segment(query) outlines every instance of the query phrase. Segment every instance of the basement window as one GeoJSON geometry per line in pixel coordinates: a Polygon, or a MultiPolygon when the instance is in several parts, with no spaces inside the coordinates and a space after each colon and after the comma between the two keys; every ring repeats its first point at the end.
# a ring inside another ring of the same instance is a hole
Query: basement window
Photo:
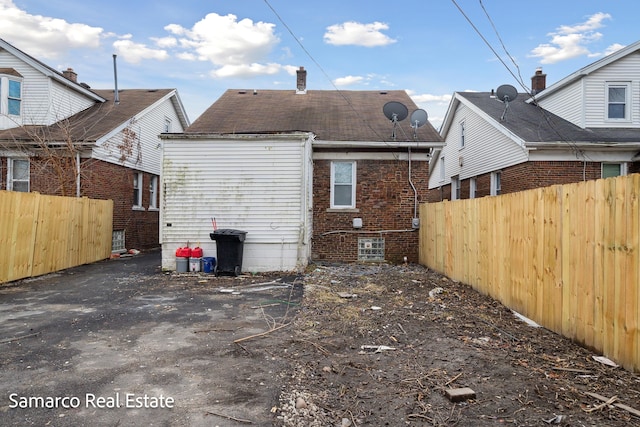
{"type": "Polygon", "coordinates": [[[126,252],[125,243],[125,230],[114,230],[112,233],[112,253],[121,253],[126,252]]]}
{"type": "Polygon", "coordinates": [[[384,261],[385,257],[385,242],[384,238],[358,238],[358,261],[384,261]]]}

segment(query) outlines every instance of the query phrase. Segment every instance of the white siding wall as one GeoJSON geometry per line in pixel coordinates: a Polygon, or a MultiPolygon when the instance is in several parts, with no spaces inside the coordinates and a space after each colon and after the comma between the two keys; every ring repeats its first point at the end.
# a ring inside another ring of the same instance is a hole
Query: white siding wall
{"type": "Polygon", "coordinates": [[[123,125],[105,140],[98,142],[100,146],[94,149],[93,154],[94,158],[121,165],[142,171],[160,175],[161,171],[162,156],[161,141],[158,136],[164,131],[165,117],[172,121],[172,133],[179,133],[184,132],[182,126],[171,100],[167,98],[146,111],[139,117],[123,125]],[[123,159],[121,150],[117,147],[122,143],[124,134],[122,130],[126,128],[130,130],[135,134],[132,154],[123,159]]]}
{"type": "Polygon", "coordinates": [[[215,217],[219,228],[239,229],[248,232],[244,246],[243,271],[288,271],[305,265],[309,255],[309,232],[311,224],[311,144],[308,134],[296,134],[296,137],[232,137],[202,140],[184,139],[179,140],[169,139],[164,141],[161,211],[162,268],[173,270],[175,266],[175,250],[190,242],[192,247],[199,244],[204,250],[204,256],[216,256],[215,242],[209,236],[213,229],[211,219],[215,217]]]}
{"type": "Polygon", "coordinates": [[[0,50],[0,67],[7,68],[13,68],[23,76],[22,91],[22,123],[17,123],[0,116],[0,129],[10,128],[25,125],[35,124],[40,125],[48,125],[65,118],[93,105],[94,101],[53,81],[34,68],[3,50],[0,50]]]}
{"type": "Polygon", "coordinates": [[[546,110],[563,118],[580,127],[584,127],[584,117],[585,113],[583,87],[583,83],[581,79],[569,85],[565,88],[540,101],[539,105],[546,110]]]}
{"type": "Polygon", "coordinates": [[[597,70],[540,101],[540,105],[545,109],[583,128],[588,127],[640,127],[640,76],[637,71],[640,67],[640,54],[636,52],[620,59],[597,70]],[[631,122],[606,121],[607,103],[606,82],[630,82],[632,86],[631,107],[631,122]]]}
{"type": "Polygon", "coordinates": [[[430,171],[429,185],[430,189],[451,183],[451,177],[459,175],[461,180],[476,176],[527,161],[528,156],[524,148],[503,133],[498,130],[486,121],[479,115],[461,103],[457,109],[450,128],[445,137],[445,145],[440,156],[445,155],[445,180],[441,181],[441,162],[437,162],[433,171],[430,171]],[[465,147],[460,150],[460,129],[459,122],[465,120],[465,147]]]}
{"type": "Polygon", "coordinates": [[[51,106],[48,112],[47,124],[52,124],[88,108],[94,105],[95,101],[77,92],[71,90],[63,84],[50,80],[51,93],[52,95],[51,106]]]}
{"type": "Polygon", "coordinates": [[[640,127],[640,75],[637,73],[640,68],[640,54],[635,53],[610,64],[598,70],[585,78],[586,127],[640,127]],[[607,82],[619,82],[623,83],[630,82],[632,87],[631,88],[630,106],[631,110],[630,122],[618,122],[606,120],[607,108],[607,95],[606,88],[607,82]]]}

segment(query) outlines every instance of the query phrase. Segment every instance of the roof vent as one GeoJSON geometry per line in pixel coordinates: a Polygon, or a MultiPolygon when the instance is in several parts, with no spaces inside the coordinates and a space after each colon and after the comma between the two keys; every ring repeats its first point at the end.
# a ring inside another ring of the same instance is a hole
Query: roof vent
{"type": "Polygon", "coordinates": [[[382,95],[386,95],[389,93],[386,91],[380,91],[379,94],[382,95]]]}
{"type": "Polygon", "coordinates": [[[239,89],[238,94],[246,94],[246,90],[240,90],[239,89]]]}

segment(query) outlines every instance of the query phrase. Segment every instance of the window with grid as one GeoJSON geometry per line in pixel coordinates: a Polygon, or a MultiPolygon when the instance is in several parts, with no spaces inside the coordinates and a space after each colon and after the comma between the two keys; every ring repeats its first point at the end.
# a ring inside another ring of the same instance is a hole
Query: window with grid
{"type": "Polygon", "coordinates": [[[23,192],[30,192],[30,164],[28,159],[8,159],[7,178],[7,190],[23,192]]]}
{"type": "Polygon", "coordinates": [[[612,120],[628,120],[629,118],[628,98],[629,90],[629,85],[625,83],[607,84],[607,119],[612,120]]]}
{"type": "Polygon", "coordinates": [[[355,208],[355,196],[356,166],[355,162],[338,162],[331,162],[331,208],[355,208]]]}

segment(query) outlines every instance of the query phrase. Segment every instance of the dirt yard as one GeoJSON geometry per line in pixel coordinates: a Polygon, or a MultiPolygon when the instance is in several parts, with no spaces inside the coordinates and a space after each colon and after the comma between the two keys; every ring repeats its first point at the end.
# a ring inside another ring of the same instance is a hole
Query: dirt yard
{"type": "Polygon", "coordinates": [[[278,426],[460,426],[488,426],[505,425],[528,426],[558,425],[571,426],[640,426],[640,418],[634,410],[640,410],[640,376],[595,360],[597,355],[543,328],[531,326],[498,302],[420,266],[360,265],[313,265],[304,279],[305,293],[300,311],[289,326],[259,339],[242,343],[248,352],[263,352],[289,361],[290,369],[280,374],[284,383],[279,406],[272,409],[278,426]],[[451,402],[447,389],[470,388],[460,401],[451,402]],[[606,402],[587,393],[594,393],[605,398],[606,402]]]}

